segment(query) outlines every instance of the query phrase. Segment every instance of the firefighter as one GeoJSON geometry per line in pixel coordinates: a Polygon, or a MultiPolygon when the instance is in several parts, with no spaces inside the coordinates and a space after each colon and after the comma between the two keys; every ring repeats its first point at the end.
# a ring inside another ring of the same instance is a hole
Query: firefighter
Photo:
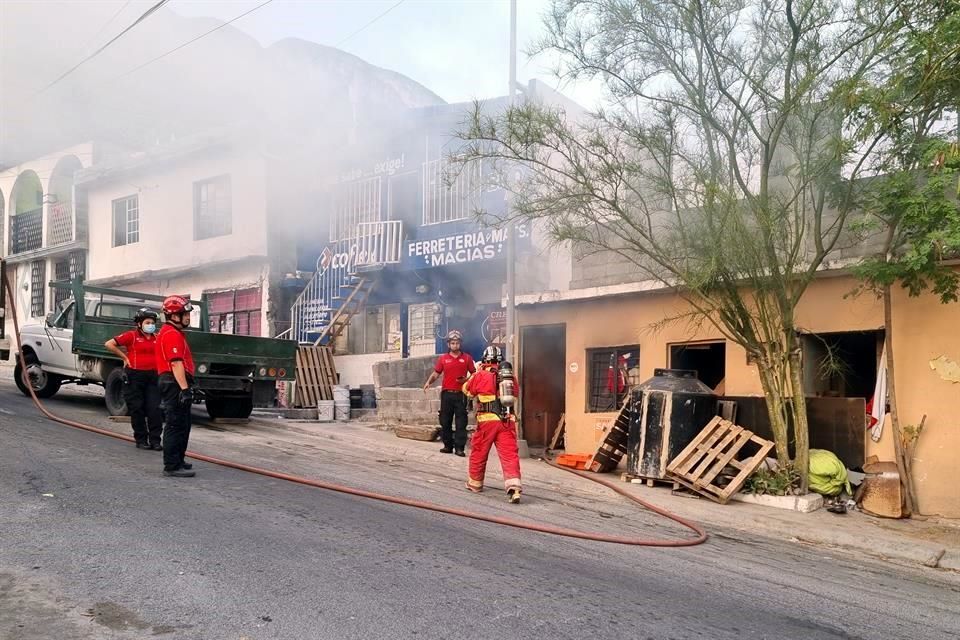
{"type": "Polygon", "coordinates": [[[486,465],[491,446],[495,446],[501,464],[508,501],[512,504],[519,504],[522,490],[515,417],[511,410],[517,391],[510,362],[503,362],[499,347],[489,345],[484,352],[479,371],[464,384],[463,388],[468,397],[476,400],[477,429],[474,433],[468,467],[469,473],[466,488],[472,492],[479,493],[483,488],[486,465]]]}
{"type": "Polygon", "coordinates": [[[162,451],[161,439],[163,425],[155,355],[159,315],[149,308],[141,308],[134,317],[135,329],[123,333],[107,341],[104,346],[123,361],[123,394],[129,414],[137,449],[162,451]]]}
{"type": "Polygon", "coordinates": [[[424,393],[442,374],[441,397],[439,416],[443,446],[440,453],[453,453],[464,458],[467,439],[467,402],[462,387],[469,376],[475,372],[475,364],[470,354],[461,351],[462,335],[459,331],[453,330],[447,336],[448,353],[442,355],[438,358],[433,371],[423,387],[424,393]],[[452,430],[455,422],[456,431],[452,430]]]}
{"type": "Polygon", "coordinates": [[[182,296],[170,296],[163,301],[162,308],[166,321],[158,333],[156,349],[159,386],[166,423],[163,441],[163,453],[164,475],[175,477],[193,477],[192,464],[184,462],[191,428],[191,410],[193,402],[193,390],[194,364],[190,348],[183,333],[190,323],[190,313],[194,307],[182,296]]]}

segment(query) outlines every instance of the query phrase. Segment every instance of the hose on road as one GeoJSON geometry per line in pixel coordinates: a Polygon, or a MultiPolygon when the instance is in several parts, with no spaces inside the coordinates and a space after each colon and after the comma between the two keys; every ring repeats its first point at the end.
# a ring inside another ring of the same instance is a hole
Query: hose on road
{"type": "MultiPolygon", "coordinates": [[[[195,452],[188,450],[187,455],[193,459],[258,475],[358,497],[516,528],[534,531],[546,534],[615,544],[650,547],[685,547],[703,544],[709,536],[701,526],[633,495],[612,483],[565,468],[545,460],[548,464],[598,483],[655,513],[679,524],[695,533],[697,537],[676,539],[659,538],[647,539],[588,532],[479,513],[422,501],[368,491],[347,486],[308,478],[248,465],[195,452]]],[[[36,394],[29,380],[25,379],[25,386],[40,413],[50,420],[60,424],[105,436],[132,442],[134,438],[91,425],[60,417],[47,410],[36,394]]],[[[6,279],[7,290],[11,292],[10,299],[19,359],[22,375],[27,379],[27,365],[20,340],[20,330],[11,287],[6,279]]]]}

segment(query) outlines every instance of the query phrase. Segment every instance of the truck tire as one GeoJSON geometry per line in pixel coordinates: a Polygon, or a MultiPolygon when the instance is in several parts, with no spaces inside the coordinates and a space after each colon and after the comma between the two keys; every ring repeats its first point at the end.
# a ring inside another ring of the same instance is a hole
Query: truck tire
{"type": "Polygon", "coordinates": [[[123,375],[123,368],[118,366],[112,369],[108,375],[104,384],[104,395],[106,407],[110,416],[124,416],[128,415],[128,411],[125,399],[123,393],[124,385],[122,377],[123,375]]]}
{"type": "MultiPolygon", "coordinates": [[[[27,362],[27,375],[30,379],[32,387],[38,398],[45,399],[54,396],[60,388],[62,380],[60,376],[44,371],[34,356],[26,354],[24,358],[27,362]]],[[[19,390],[26,396],[30,396],[29,390],[24,382],[23,370],[18,357],[14,371],[14,379],[19,390]]]]}
{"type": "Polygon", "coordinates": [[[211,419],[221,418],[240,419],[246,419],[251,415],[253,407],[253,400],[249,397],[244,398],[212,396],[208,395],[205,401],[207,412],[211,419]]]}

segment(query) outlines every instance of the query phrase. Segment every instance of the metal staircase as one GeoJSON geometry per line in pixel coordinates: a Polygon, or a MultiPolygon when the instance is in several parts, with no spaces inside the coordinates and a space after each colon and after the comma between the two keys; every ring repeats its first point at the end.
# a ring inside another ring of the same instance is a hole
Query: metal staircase
{"type": "Polygon", "coordinates": [[[358,224],[355,236],[327,247],[318,261],[318,269],[292,306],[290,339],[319,346],[329,344],[342,334],[354,316],[362,310],[376,284],[376,272],[387,265],[399,263],[401,259],[402,225],[401,221],[383,221],[358,224]]]}

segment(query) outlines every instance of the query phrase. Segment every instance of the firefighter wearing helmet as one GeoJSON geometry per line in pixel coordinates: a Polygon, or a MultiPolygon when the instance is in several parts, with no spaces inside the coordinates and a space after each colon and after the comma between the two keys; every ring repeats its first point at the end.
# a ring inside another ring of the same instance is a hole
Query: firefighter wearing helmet
{"type": "Polygon", "coordinates": [[[136,328],[125,332],[107,341],[104,346],[123,361],[123,395],[129,415],[137,449],[160,451],[163,425],[156,365],[156,347],[159,316],[153,309],[141,308],[133,318],[136,328]]]}
{"type": "Polygon", "coordinates": [[[474,434],[469,459],[467,489],[478,494],[483,490],[486,465],[491,446],[495,447],[500,461],[508,500],[512,504],[519,503],[522,490],[516,424],[513,408],[518,390],[511,363],[503,361],[499,347],[491,345],[485,349],[479,370],[462,386],[466,395],[476,401],[477,428],[474,434]]]}
{"type": "Polygon", "coordinates": [[[170,296],[163,301],[162,308],[166,321],[158,333],[156,352],[160,391],[166,423],[163,441],[163,451],[164,475],[175,477],[193,477],[192,464],[186,462],[185,458],[191,427],[191,410],[193,402],[192,384],[195,369],[192,354],[184,333],[185,329],[190,326],[190,314],[193,308],[187,299],[181,296],[170,296]]]}
{"type": "Polygon", "coordinates": [[[468,376],[476,371],[475,364],[471,356],[461,350],[462,342],[462,334],[454,329],[447,336],[448,352],[439,357],[432,372],[423,387],[424,392],[442,375],[439,418],[443,444],[442,453],[454,453],[464,458],[467,439],[467,402],[462,387],[468,376]],[[455,423],[456,431],[452,430],[455,423]]]}

